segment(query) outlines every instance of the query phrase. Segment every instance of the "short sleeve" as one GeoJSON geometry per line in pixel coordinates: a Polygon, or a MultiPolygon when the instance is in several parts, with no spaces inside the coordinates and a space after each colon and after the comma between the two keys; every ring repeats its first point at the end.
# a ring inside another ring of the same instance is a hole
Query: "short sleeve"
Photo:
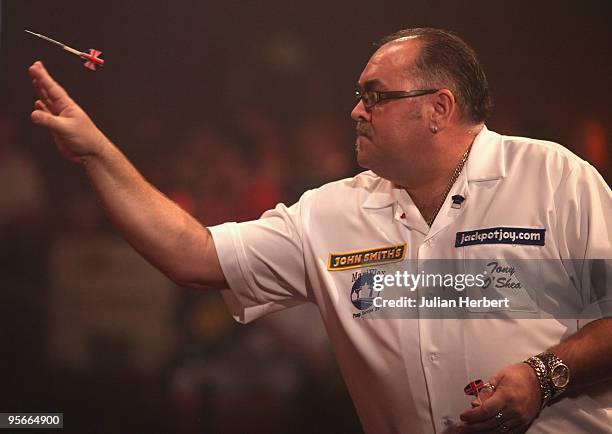
{"type": "Polygon", "coordinates": [[[558,206],[558,225],[557,235],[562,258],[571,275],[575,277],[575,283],[579,288],[585,308],[580,323],[580,327],[595,319],[612,316],[612,249],[611,245],[612,233],[612,194],[609,187],[598,172],[586,162],[582,162],[570,172],[557,192],[556,199],[558,206]]]}
{"type": "Polygon", "coordinates": [[[231,289],[221,291],[223,297],[234,318],[239,322],[246,323],[266,314],[299,304],[310,300],[306,283],[304,258],[300,226],[302,209],[305,205],[305,194],[299,202],[290,207],[280,204],[275,209],[267,211],[260,219],[242,223],[227,223],[209,228],[212,235],[223,272],[231,289]]]}

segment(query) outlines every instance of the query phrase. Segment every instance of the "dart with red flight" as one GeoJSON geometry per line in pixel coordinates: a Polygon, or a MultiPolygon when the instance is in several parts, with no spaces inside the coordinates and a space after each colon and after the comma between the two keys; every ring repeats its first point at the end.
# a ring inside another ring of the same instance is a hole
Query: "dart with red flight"
{"type": "Polygon", "coordinates": [[[482,379],[478,379],[471,381],[465,386],[464,391],[466,395],[468,395],[475,396],[477,401],[479,405],[483,405],[479,395],[481,390],[485,387],[485,384],[482,379]]]}
{"type": "Polygon", "coordinates": [[[86,60],[84,66],[90,70],[95,71],[97,66],[101,68],[104,64],[104,60],[99,57],[102,52],[98,50],[94,49],[90,49],[86,52],[82,52],[71,47],[63,43],[50,38],[44,35],[25,30],[26,32],[45,40],[61,47],[63,50],[76,55],[85,60],[86,60]]]}

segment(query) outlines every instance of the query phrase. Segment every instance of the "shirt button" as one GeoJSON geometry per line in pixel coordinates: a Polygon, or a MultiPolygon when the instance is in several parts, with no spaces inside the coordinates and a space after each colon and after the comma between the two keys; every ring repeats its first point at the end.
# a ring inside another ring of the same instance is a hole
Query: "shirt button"
{"type": "Polygon", "coordinates": [[[439,359],[439,354],[434,352],[432,353],[430,353],[430,360],[433,362],[437,362],[439,359]]]}
{"type": "Polygon", "coordinates": [[[443,417],[442,420],[444,425],[448,427],[449,426],[453,425],[454,423],[452,419],[448,417],[443,417]]]}

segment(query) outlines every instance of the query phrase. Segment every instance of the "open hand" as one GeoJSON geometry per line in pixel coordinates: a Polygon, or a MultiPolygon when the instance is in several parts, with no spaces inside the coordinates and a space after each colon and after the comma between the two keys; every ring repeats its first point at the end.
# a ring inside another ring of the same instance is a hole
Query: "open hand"
{"type": "Polygon", "coordinates": [[[76,162],[83,162],[90,156],[98,155],[108,141],[101,131],[96,127],[89,117],[69,96],[66,92],[48,73],[41,62],[37,60],[29,69],[29,73],[32,78],[33,85],[38,94],[39,98],[35,103],[31,118],[34,123],[48,129],[53,136],[56,144],[61,152],[69,159],[76,162]]]}

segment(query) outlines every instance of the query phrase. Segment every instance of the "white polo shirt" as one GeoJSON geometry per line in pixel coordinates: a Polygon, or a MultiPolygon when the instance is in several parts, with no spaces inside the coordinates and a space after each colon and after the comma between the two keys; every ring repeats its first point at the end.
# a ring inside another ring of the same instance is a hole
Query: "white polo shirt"
{"type": "MultiPolygon", "coordinates": [[[[299,202],[288,208],[281,204],[255,221],[210,227],[224,274],[231,288],[223,295],[236,320],[246,323],[265,314],[305,302],[314,302],[319,308],[337,359],[366,433],[449,433],[461,414],[471,402],[462,390],[470,379],[487,378],[503,368],[539,353],[578,330],[581,324],[577,319],[586,311],[589,318],[612,316],[612,288],[594,289],[591,283],[592,267],[585,259],[612,259],[612,197],[609,187],[593,167],[556,143],[500,135],[484,128],[476,137],[468,161],[430,229],[407,193],[369,171],[304,193],[299,202]],[[472,258],[551,260],[559,265],[552,282],[536,282],[531,288],[554,288],[552,302],[566,313],[562,319],[542,309],[528,297],[516,291],[510,310],[519,316],[503,318],[504,308],[470,310],[464,319],[433,319],[422,309],[416,319],[367,319],[369,308],[359,300],[371,287],[365,284],[364,274],[388,273],[431,259],[452,259],[469,265],[472,258]],[[466,199],[459,205],[451,206],[454,194],[466,199]],[[492,320],[486,313],[498,314],[492,320]]],[[[612,383],[606,383],[575,396],[567,396],[542,411],[528,433],[612,433],[612,383]]],[[[610,273],[610,260],[603,264],[603,272],[610,273]]]]}

